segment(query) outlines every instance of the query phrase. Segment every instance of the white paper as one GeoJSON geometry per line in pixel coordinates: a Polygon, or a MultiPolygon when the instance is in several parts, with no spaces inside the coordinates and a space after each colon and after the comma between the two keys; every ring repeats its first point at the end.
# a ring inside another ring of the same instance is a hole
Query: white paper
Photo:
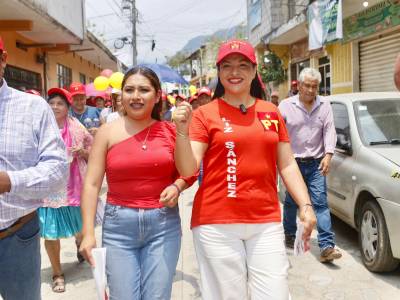
{"type": "Polygon", "coordinates": [[[295,240],[294,245],[294,255],[297,256],[304,254],[306,250],[305,249],[305,244],[303,239],[302,238],[304,227],[302,223],[301,222],[297,222],[297,228],[295,240]]]}
{"type": "Polygon", "coordinates": [[[107,300],[108,298],[106,294],[106,274],[105,270],[106,262],[106,248],[95,248],[93,249],[92,250],[92,255],[94,260],[95,266],[92,270],[93,276],[95,280],[96,289],[97,293],[97,299],[100,300],[107,300]]]}

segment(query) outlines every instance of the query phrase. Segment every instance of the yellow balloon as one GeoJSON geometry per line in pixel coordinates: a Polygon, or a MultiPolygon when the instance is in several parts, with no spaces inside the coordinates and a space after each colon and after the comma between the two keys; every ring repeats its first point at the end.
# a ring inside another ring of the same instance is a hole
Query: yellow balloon
{"type": "Polygon", "coordinates": [[[189,89],[191,96],[192,96],[197,92],[197,88],[193,85],[191,85],[190,84],[189,89]]]}
{"type": "Polygon", "coordinates": [[[124,74],[120,72],[116,72],[112,74],[109,79],[110,81],[110,85],[114,88],[121,90],[122,86],[122,82],[124,77],[124,74]]]}
{"type": "Polygon", "coordinates": [[[109,86],[109,79],[107,77],[101,76],[99,76],[95,78],[94,82],[94,86],[97,91],[105,91],[109,86]]]}

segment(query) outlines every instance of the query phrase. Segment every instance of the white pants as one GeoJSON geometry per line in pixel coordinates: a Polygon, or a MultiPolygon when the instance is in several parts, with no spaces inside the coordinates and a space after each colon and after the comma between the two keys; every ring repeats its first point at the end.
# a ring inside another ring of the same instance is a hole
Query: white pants
{"type": "Polygon", "coordinates": [[[193,228],[194,244],[200,271],[202,300],[286,300],[290,299],[287,279],[289,265],[284,244],[284,235],[282,223],[264,223],[262,224],[226,224],[204,225],[193,228]]]}

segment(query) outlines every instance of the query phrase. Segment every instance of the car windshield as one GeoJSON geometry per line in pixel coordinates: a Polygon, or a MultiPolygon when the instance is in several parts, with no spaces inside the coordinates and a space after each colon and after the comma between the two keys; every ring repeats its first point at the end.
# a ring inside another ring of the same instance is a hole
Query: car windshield
{"type": "Polygon", "coordinates": [[[382,100],[364,101],[355,102],[354,106],[357,122],[361,136],[361,138],[366,145],[374,145],[389,144],[396,145],[400,144],[400,99],[380,99],[382,100]]]}

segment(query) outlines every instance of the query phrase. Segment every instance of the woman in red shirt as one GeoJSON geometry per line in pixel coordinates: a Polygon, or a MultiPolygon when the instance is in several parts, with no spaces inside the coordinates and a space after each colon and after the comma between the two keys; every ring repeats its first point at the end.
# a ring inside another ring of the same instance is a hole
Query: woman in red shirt
{"type": "Polygon", "coordinates": [[[95,246],[94,221],[96,212],[97,198],[106,172],[108,185],[107,202],[104,215],[102,242],[106,250],[106,270],[111,299],[170,299],[173,278],[179,254],[181,239],[181,226],[177,204],[179,193],[188,186],[184,180],[180,179],[174,163],[175,129],[173,124],[160,121],[161,99],[161,86],[156,74],[150,69],[138,66],[127,72],[122,83],[122,104],[125,112],[123,117],[113,122],[104,124],[97,133],[92,147],[82,195],[83,239],[81,246],[81,252],[89,262],[93,266],[91,251],[95,246]]]}
{"type": "Polygon", "coordinates": [[[263,91],[257,75],[257,65],[254,50],[250,44],[244,41],[234,40],[221,45],[217,58],[218,82],[214,96],[215,100],[199,108],[192,114],[191,107],[185,103],[178,107],[174,113],[174,118],[177,128],[175,159],[178,170],[185,176],[195,174],[202,160],[204,168],[204,180],[195,196],[192,215],[192,224],[195,248],[201,275],[202,296],[203,300],[220,299],[289,299],[287,278],[288,262],[284,245],[284,236],[276,186],[276,169],[278,169],[289,191],[300,207],[300,219],[304,226],[304,239],[308,241],[316,220],[304,182],[292,154],[284,122],[276,106],[263,100],[263,91]]]}

